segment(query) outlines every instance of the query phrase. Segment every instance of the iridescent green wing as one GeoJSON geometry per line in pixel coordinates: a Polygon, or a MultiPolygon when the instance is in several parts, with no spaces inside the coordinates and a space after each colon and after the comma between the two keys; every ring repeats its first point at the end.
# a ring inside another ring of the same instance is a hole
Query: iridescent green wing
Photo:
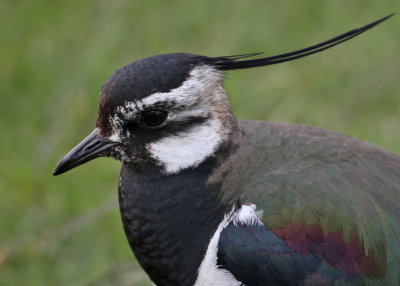
{"type": "MultiPolygon", "coordinates": [[[[289,249],[291,254],[297,254],[305,258],[311,255],[324,265],[328,265],[349,278],[361,278],[363,283],[381,285],[397,285],[399,276],[400,260],[400,156],[359,140],[335,133],[311,127],[288,124],[269,124],[261,122],[241,121],[245,136],[238,159],[240,162],[225,183],[223,192],[227,200],[233,193],[240,194],[242,204],[255,204],[263,213],[262,220],[266,228],[289,249]]],[[[285,259],[278,260],[282,267],[275,265],[275,269],[287,269],[291,258],[288,253],[285,259]]],[[[226,239],[234,241],[239,235],[228,234],[226,239]]],[[[328,275],[325,270],[317,268],[321,275],[328,275]]],[[[228,250],[233,258],[232,250],[228,250]]]]}

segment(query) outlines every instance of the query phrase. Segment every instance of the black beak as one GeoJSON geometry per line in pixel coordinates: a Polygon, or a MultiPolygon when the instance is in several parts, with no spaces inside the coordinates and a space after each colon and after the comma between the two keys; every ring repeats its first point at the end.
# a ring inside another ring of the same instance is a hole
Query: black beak
{"type": "Polygon", "coordinates": [[[110,141],[105,139],[99,135],[99,131],[97,127],[93,132],[80,143],[69,152],[59,163],[55,169],[53,175],[55,176],[63,173],[96,158],[107,155],[107,150],[111,147],[115,145],[119,144],[119,142],[110,141]]]}

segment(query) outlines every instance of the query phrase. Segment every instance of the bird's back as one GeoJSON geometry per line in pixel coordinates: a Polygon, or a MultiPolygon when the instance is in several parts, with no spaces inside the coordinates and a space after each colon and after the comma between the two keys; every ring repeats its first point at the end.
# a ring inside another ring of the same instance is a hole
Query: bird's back
{"type": "MultiPolygon", "coordinates": [[[[382,285],[397,285],[399,281],[400,255],[400,156],[363,141],[333,132],[307,126],[292,124],[251,121],[240,121],[243,137],[240,150],[234,161],[234,169],[224,183],[222,192],[227,198],[240,196],[240,203],[244,205],[255,204],[256,210],[262,212],[262,221],[271,235],[268,239],[278,239],[289,252],[304,257],[313,256],[319,264],[312,269],[303,269],[304,277],[312,277],[311,272],[317,275],[318,279],[329,281],[341,281],[367,283],[382,285]]],[[[291,270],[297,275],[303,271],[294,268],[292,259],[288,259],[288,252],[282,251],[282,259],[274,261],[269,257],[264,268],[261,261],[256,267],[264,270],[252,273],[253,276],[261,275],[265,281],[265,269],[278,269],[283,276],[290,277],[291,270]]],[[[235,266],[235,254],[236,250],[225,248],[228,244],[233,245],[242,234],[226,232],[221,235],[220,247],[220,256],[230,256],[228,262],[223,259],[219,262],[235,274],[235,267],[240,267],[241,262],[235,266]]],[[[278,253],[282,247],[275,245],[273,250],[257,244],[260,238],[256,238],[251,246],[251,239],[247,239],[249,248],[256,256],[257,248],[264,253],[271,251],[278,253]]],[[[256,286],[256,281],[242,276],[241,281],[247,281],[256,286]]],[[[276,280],[283,285],[297,285],[282,281],[276,280]]],[[[244,259],[242,253],[240,259],[244,259]]]]}

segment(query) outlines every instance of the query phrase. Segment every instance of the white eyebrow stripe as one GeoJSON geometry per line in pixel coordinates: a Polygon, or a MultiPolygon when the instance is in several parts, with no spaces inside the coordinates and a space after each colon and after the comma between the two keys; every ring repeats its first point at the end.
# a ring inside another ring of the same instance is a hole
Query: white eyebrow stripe
{"type": "Polygon", "coordinates": [[[201,117],[206,118],[209,113],[211,111],[205,108],[197,108],[199,109],[188,110],[184,111],[174,114],[171,120],[178,121],[184,121],[192,117],[201,117]]]}
{"type": "Polygon", "coordinates": [[[160,92],[154,93],[138,101],[130,101],[126,102],[124,107],[118,107],[118,112],[127,120],[131,119],[139,112],[151,106],[155,106],[159,103],[172,102],[177,106],[192,106],[196,104],[201,100],[205,99],[204,95],[209,90],[211,85],[215,85],[216,82],[221,83],[223,78],[221,73],[217,71],[213,66],[203,65],[202,66],[196,67],[191,71],[187,80],[182,83],[182,85],[168,92],[160,92]]]}

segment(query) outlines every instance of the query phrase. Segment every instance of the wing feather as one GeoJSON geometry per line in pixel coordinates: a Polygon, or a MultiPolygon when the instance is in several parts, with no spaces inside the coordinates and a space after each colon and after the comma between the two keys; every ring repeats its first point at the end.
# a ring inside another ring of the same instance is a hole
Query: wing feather
{"type": "Polygon", "coordinates": [[[288,124],[277,124],[249,121],[242,121],[241,125],[245,134],[238,157],[242,164],[238,164],[223,185],[223,192],[241,193],[240,204],[256,204],[258,210],[263,210],[262,220],[265,224],[265,230],[247,229],[235,230],[229,227],[221,237],[221,256],[228,252],[235,263],[243,266],[235,256],[235,248],[228,250],[229,243],[233,243],[246,235],[250,245],[244,247],[241,251],[250,251],[254,248],[263,254],[260,259],[266,259],[270,261],[267,268],[271,267],[278,277],[288,275],[287,271],[300,271],[294,267],[295,253],[303,259],[313,256],[321,266],[313,270],[303,267],[307,279],[345,279],[339,273],[349,279],[362,279],[363,283],[387,285],[397,285],[397,279],[400,275],[400,156],[368,143],[343,135],[307,126],[288,124]],[[278,248],[286,255],[274,260],[268,252],[273,247],[256,236],[262,233],[262,239],[277,239],[281,241],[278,248]]]}

